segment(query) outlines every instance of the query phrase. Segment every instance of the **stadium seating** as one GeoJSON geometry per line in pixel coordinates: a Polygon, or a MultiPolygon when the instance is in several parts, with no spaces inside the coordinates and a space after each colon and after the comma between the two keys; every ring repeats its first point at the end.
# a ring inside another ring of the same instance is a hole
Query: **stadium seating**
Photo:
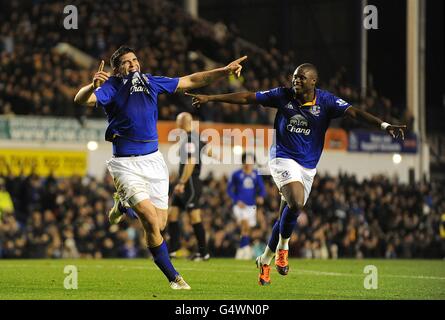
{"type": "MultiPolygon", "coordinates": [[[[323,175],[316,177],[308,204],[300,216],[296,233],[292,236],[290,244],[290,255],[294,257],[315,258],[335,258],[340,257],[363,258],[440,258],[444,256],[439,230],[441,222],[440,213],[445,211],[445,196],[439,185],[432,184],[406,185],[379,175],[358,183],[354,176],[342,175],[335,177],[323,175]]],[[[5,176],[0,179],[0,190],[9,193],[14,203],[14,211],[4,212],[0,224],[0,258],[122,257],[126,258],[143,257],[148,254],[143,241],[142,229],[137,227],[138,221],[127,219],[118,226],[108,224],[107,213],[112,206],[114,187],[111,179],[107,174],[101,182],[89,177],[82,178],[78,177],[59,179],[50,177],[42,179],[32,175],[20,177],[5,176]]],[[[239,231],[233,217],[229,197],[225,194],[227,178],[215,179],[210,174],[204,182],[202,202],[204,225],[209,236],[209,248],[212,256],[233,257],[239,240],[239,231]]],[[[252,239],[255,252],[261,252],[265,245],[270,227],[278,216],[279,196],[269,177],[265,177],[267,195],[264,206],[260,210],[258,224],[253,230],[252,239]]],[[[179,255],[187,256],[196,249],[195,238],[187,215],[183,215],[183,241],[179,255]]]]}
{"type": "MultiPolygon", "coordinates": [[[[3,41],[0,46],[0,114],[10,115],[21,114],[81,117],[85,116],[104,117],[102,110],[81,108],[73,104],[73,97],[80,86],[89,82],[95,70],[76,65],[67,55],[58,53],[54,48],[60,43],[67,42],[95,58],[108,60],[114,50],[123,43],[135,48],[144,69],[157,75],[178,76],[189,74],[203,69],[207,58],[220,64],[224,64],[246,53],[249,58],[240,81],[220,81],[201,91],[206,92],[226,92],[244,89],[255,91],[289,84],[290,76],[297,64],[302,62],[294,52],[280,52],[271,44],[269,48],[260,48],[240,38],[235,27],[226,28],[222,23],[215,24],[192,18],[179,7],[163,0],[151,1],[111,2],[103,1],[72,1],[79,9],[79,24],[89,26],[75,30],[64,30],[55,20],[63,10],[63,4],[55,2],[24,2],[14,1],[6,3],[1,12],[3,41]],[[108,18],[108,11],[115,13],[113,21],[108,18]]],[[[360,101],[357,90],[348,83],[345,70],[341,69],[332,79],[323,79],[321,86],[332,91],[357,106],[366,109],[387,120],[403,118],[404,107],[391,105],[391,101],[371,89],[365,101],[360,101]]],[[[195,111],[203,121],[273,124],[274,111],[261,108],[254,109],[217,104],[195,111]]],[[[180,109],[191,111],[190,99],[179,95],[161,97],[159,119],[172,121],[180,109]]],[[[344,121],[343,127],[348,128],[355,125],[344,121]]]]}
{"type": "MultiPolygon", "coordinates": [[[[55,19],[63,13],[63,4],[55,1],[10,1],[5,3],[0,14],[2,38],[0,44],[0,115],[14,116],[14,114],[77,117],[104,117],[102,110],[82,108],[73,104],[73,97],[80,86],[90,81],[94,70],[79,66],[65,55],[53,50],[60,42],[67,42],[95,58],[108,60],[114,50],[123,43],[135,48],[144,69],[157,75],[180,76],[202,70],[211,61],[224,64],[246,53],[249,58],[239,82],[232,78],[216,83],[200,91],[205,93],[247,90],[256,91],[289,84],[289,77],[298,63],[298,55],[291,51],[284,53],[273,47],[259,48],[240,38],[235,29],[192,18],[180,8],[164,0],[144,1],[74,1],[70,2],[79,8],[79,23],[89,27],[66,31],[55,19]],[[109,19],[109,10],[115,14],[113,20],[109,19]]],[[[352,176],[340,175],[336,177],[317,176],[306,208],[299,218],[298,231],[290,241],[290,256],[311,258],[370,257],[438,258],[444,256],[443,241],[439,235],[440,214],[445,212],[445,193],[435,184],[404,185],[382,176],[359,182],[352,176]]],[[[18,177],[8,176],[0,177],[0,258],[123,257],[142,257],[147,255],[139,222],[128,220],[118,226],[109,226],[106,213],[112,206],[114,186],[108,174],[100,181],[87,177],[57,179],[50,177],[44,179],[31,175],[18,177]],[[9,196],[15,208],[10,209],[9,196]]],[[[209,247],[213,256],[234,256],[239,236],[226,191],[226,178],[217,179],[210,176],[206,179],[202,202],[204,223],[209,237],[209,247]]],[[[275,115],[273,110],[216,104],[193,111],[190,99],[181,95],[160,96],[160,120],[174,120],[178,112],[184,110],[196,113],[201,120],[226,123],[271,124],[275,115]]],[[[396,119],[409,123],[413,118],[404,114],[405,107],[392,105],[391,101],[371,89],[364,100],[360,99],[357,89],[348,82],[346,70],[341,69],[332,78],[323,80],[320,86],[336,93],[353,104],[389,121],[396,119]]],[[[269,176],[265,181],[268,195],[261,210],[258,225],[253,231],[254,250],[261,253],[279,208],[279,195],[269,176]]],[[[196,244],[186,216],[183,225],[183,255],[192,252],[196,244]]],[[[355,127],[354,123],[343,121],[341,125],[346,129],[355,127]]]]}

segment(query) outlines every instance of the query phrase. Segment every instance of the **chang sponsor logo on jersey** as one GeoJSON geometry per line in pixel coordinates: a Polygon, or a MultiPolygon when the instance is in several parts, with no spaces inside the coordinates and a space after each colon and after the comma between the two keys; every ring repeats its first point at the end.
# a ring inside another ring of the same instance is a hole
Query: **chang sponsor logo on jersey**
{"type": "Polygon", "coordinates": [[[293,116],[293,117],[289,119],[289,122],[286,128],[289,132],[296,133],[301,133],[305,135],[309,135],[311,131],[311,129],[307,127],[309,126],[307,119],[302,116],[303,115],[298,114],[293,116]]]}
{"type": "Polygon", "coordinates": [[[149,92],[147,88],[143,83],[141,79],[138,74],[139,73],[134,73],[133,78],[132,76],[131,83],[132,85],[130,89],[130,95],[136,92],[144,92],[147,94],[149,94],[149,92]]]}

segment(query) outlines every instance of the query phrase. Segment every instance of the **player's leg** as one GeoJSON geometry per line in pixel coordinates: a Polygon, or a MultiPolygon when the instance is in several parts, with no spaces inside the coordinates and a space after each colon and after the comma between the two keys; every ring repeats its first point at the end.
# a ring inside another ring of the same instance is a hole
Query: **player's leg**
{"type": "MultiPolygon", "coordinates": [[[[243,208],[235,204],[233,207],[233,214],[237,223],[237,225],[241,230],[241,239],[243,234],[243,229],[242,224],[243,226],[243,220],[245,220],[243,208]]],[[[242,259],[243,253],[242,247],[241,244],[241,240],[240,243],[235,255],[235,259],[242,259]]]]}
{"type": "Polygon", "coordinates": [[[295,228],[299,212],[303,208],[304,202],[304,187],[302,183],[303,182],[295,181],[285,185],[281,188],[281,192],[285,198],[287,203],[283,211],[280,219],[279,234],[279,241],[276,249],[275,264],[278,272],[283,275],[287,275],[289,270],[288,259],[288,253],[289,249],[288,245],[292,232],[295,228]]]}
{"type": "Polygon", "coordinates": [[[128,204],[124,204],[119,195],[116,191],[113,196],[114,201],[114,205],[113,206],[110,210],[108,214],[108,217],[110,224],[117,224],[121,222],[124,216],[124,215],[129,217],[133,219],[137,219],[138,217],[131,207],[128,206],[128,204]]]}
{"type": "Polygon", "coordinates": [[[147,245],[153,257],[156,264],[161,270],[170,282],[170,286],[174,289],[191,289],[189,287],[175,269],[172,264],[168,255],[167,246],[161,234],[161,222],[157,212],[156,208],[167,211],[168,207],[168,169],[163,159],[161,154],[158,152],[146,156],[135,158],[112,158],[108,163],[108,168],[114,179],[115,184],[122,201],[128,203],[138,215],[144,229],[147,245]]]}
{"type": "Polygon", "coordinates": [[[247,219],[242,219],[238,222],[238,226],[240,229],[240,239],[239,246],[236,252],[235,259],[240,260],[246,259],[245,258],[245,251],[246,247],[250,244],[249,233],[249,228],[247,219]]]}
{"type": "Polygon", "coordinates": [[[165,229],[167,225],[168,217],[168,210],[155,208],[158,217],[160,229],[161,235],[165,229]]]}
{"type": "Polygon", "coordinates": [[[160,236],[161,244],[151,248],[151,245],[156,245],[156,243],[149,244],[149,248],[155,262],[168,278],[172,289],[190,289],[190,287],[182,278],[179,274],[171,281],[172,270],[174,269],[169,256],[167,245],[161,234],[161,229],[164,228],[167,220],[168,212],[168,200],[169,180],[168,169],[160,152],[156,152],[148,157],[147,162],[140,164],[141,170],[144,174],[144,179],[146,183],[146,190],[148,190],[148,197],[154,208],[154,214],[158,230],[155,234],[160,236]]]}
{"type": "Polygon", "coordinates": [[[196,261],[209,260],[210,256],[208,252],[206,238],[205,230],[202,221],[200,205],[200,199],[202,188],[201,181],[196,177],[191,176],[185,186],[184,196],[185,206],[190,217],[190,221],[196,237],[198,245],[198,251],[191,256],[191,260],[196,261]]]}
{"type": "Polygon", "coordinates": [[[241,210],[243,210],[243,215],[241,221],[241,236],[240,247],[242,251],[242,255],[241,259],[248,260],[252,258],[253,252],[251,245],[251,229],[257,225],[257,208],[254,204],[253,206],[247,206],[241,210]]]}
{"type": "MultiPolygon", "coordinates": [[[[180,208],[177,206],[171,206],[168,210],[168,232],[170,237],[169,250],[171,257],[176,256],[176,251],[179,250],[180,246],[180,231],[179,220],[180,208]]],[[[171,203],[175,205],[175,202],[171,203]]]]}
{"type": "Polygon", "coordinates": [[[133,206],[134,210],[139,217],[144,228],[145,234],[146,243],[148,247],[153,247],[160,246],[164,241],[161,234],[160,227],[160,223],[158,215],[156,209],[148,198],[143,200],[138,202],[133,206]]]}
{"type": "Polygon", "coordinates": [[[280,203],[278,218],[274,224],[268,243],[261,257],[261,263],[268,265],[270,265],[271,262],[275,255],[276,249],[279,241],[280,227],[280,219],[282,215],[282,213],[287,204],[284,198],[285,197],[282,197],[280,203]]]}
{"type": "Polygon", "coordinates": [[[257,257],[256,262],[257,266],[260,270],[259,279],[258,283],[261,285],[269,285],[271,281],[270,280],[270,266],[271,262],[275,255],[277,245],[279,241],[280,218],[284,209],[286,205],[285,200],[281,199],[278,219],[276,221],[272,229],[271,235],[265,250],[261,256],[257,257]]]}
{"type": "Polygon", "coordinates": [[[147,246],[152,254],[155,263],[164,274],[170,282],[172,288],[177,289],[190,289],[190,288],[175,269],[172,264],[168,252],[167,245],[161,234],[161,224],[164,222],[160,220],[160,216],[167,216],[167,210],[157,208],[152,204],[150,200],[146,199],[136,203],[133,207],[134,211],[138,214],[144,229],[147,246]]]}
{"type": "Polygon", "coordinates": [[[201,212],[201,208],[194,208],[196,209],[189,210],[190,218],[191,223],[198,243],[198,251],[199,255],[194,256],[192,260],[198,261],[202,260],[207,261],[210,257],[208,253],[206,240],[206,236],[204,227],[202,223],[201,212]]]}
{"type": "Polygon", "coordinates": [[[250,245],[251,240],[250,235],[250,223],[248,219],[244,219],[242,220],[241,221],[241,234],[240,245],[240,249],[242,253],[241,255],[241,259],[246,260],[248,260],[252,258],[252,249],[250,245]]]}
{"type": "Polygon", "coordinates": [[[107,168],[112,178],[115,185],[117,191],[113,195],[114,204],[108,213],[108,217],[110,224],[118,224],[122,219],[125,213],[133,219],[137,219],[138,217],[131,207],[129,206],[127,202],[122,201],[121,197],[118,192],[120,184],[119,180],[123,175],[122,167],[125,167],[125,160],[113,158],[107,162],[107,168]]]}

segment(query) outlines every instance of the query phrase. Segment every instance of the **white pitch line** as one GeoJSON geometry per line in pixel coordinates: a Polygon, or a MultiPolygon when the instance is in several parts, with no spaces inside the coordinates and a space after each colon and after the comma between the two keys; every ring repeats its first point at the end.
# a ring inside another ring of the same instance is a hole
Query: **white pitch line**
{"type": "MultiPolygon", "coordinates": [[[[340,273],[334,272],[329,272],[313,270],[301,269],[297,269],[294,274],[303,273],[324,276],[350,277],[363,277],[363,274],[340,273]]],[[[434,280],[445,280],[445,277],[441,277],[420,275],[401,275],[383,274],[379,274],[380,277],[399,278],[421,279],[434,280]]],[[[113,265],[113,267],[124,270],[124,271],[132,269],[145,270],[149,268],[152,269],[157,269],[152,266],[133,266],[117,265],[113,265]]],[[[213,268],[196,268],[184,267],[180,269],[186,271],[192,271],[219,272],[221,271],[213,268]]],[[[247,270],[233,270],[230,272],[241,273],[251,273],[255,268],[249,268],[243,267],[247,270]]],[[[103,267],[102,265],[98,265],[94,267],[103,267]]]]}
{"type": "MultiPolygon", "coordinates": [[[[421,275],[417,276],[413,275],[401,275],[383,274],[379,273],[379,277],[398,278],[403,278],[420,279],[441,280],[445,280],[445,277],[427,276],[421,275]]],[[[298,272],[302,272],[316,275],[333,276],[340,276],[363,277],[363,274],[351,274],[341,273],[327,272],[312,270],[307,270],[299,269],[298,272]]]]}
{"type": "MultiPolygon", "coordinates": [[[[349,277],[363,277],[363,274],[344,273],[332,272],[328,272],[315,270],[299,269],[293,269],[291,274],[297,275],[301,275],[301,273],[322,276],[349,277]]],[[[150,266],[148,263],[147,265],[138,266],[118,265],[84,265],[78,266],[83,269],[86,268],[115,268],[119,269],[123,271],[134,270],[154,270],[158,269],[154,266],[150,266]]],[[[379,277],[390,278],[403,278],[410,279],[433,280],[445,280],[445,277],[432,276],[420,275],[403,275],[383,274],[379,273],[379,277]]],[[[214,268],[196,268],[184,267],[179,270],[189,271],[210,272],[219,272],[221,271],[214,268]]],[[[240,265],[237,270],[233,270],[230,272],[237,273],[251,273],[257,270],[253,267],[240,267],[240,265]],[[239,268],[243,268],[246,270],[240,270],[239,268]]],[[[1,266],[1,268],[26,268],[30,267],[35,268],[35,266],[25,265],[15,264],[17,265],[11,265],[1,266]]],[[[60,266],[52,265],[44,266],[42,267],[46,268],[61,268],[60,266]]]]}

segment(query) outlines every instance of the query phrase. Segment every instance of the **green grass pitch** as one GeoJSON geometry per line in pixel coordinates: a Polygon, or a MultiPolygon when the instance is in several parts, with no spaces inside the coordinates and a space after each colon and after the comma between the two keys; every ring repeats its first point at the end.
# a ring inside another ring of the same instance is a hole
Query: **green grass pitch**
{"type": "Polygon", "coordinates": [[[445,261],[435,260],[314,260],[290,259],[290,273],[286,276],[281,276],[273,268],[271,272],[272,284],[266,287],[260,287],[257,283],[257,270],[253,261],[237,261],[233,259],[220,259],[214,258],[207,262],[194,262],[180,259],[174,260],[174,265],[192,287],[191,291],[170,289],[167,281],[151,260],[105,260],[0,260],[0,299],[101,299],[198,300],[223,300],[227,299],[244,300],[348,299],[445,299],[445,261]],[[63,272],[66,265],[75,265],[78,271],[78,290],[68,290],[64,288],[64,278],[69,275],[63,272]],[[377,266],[378,288],[369,290],[364,288],[365,273],[363,268],[367,265],[377,266]]]}

